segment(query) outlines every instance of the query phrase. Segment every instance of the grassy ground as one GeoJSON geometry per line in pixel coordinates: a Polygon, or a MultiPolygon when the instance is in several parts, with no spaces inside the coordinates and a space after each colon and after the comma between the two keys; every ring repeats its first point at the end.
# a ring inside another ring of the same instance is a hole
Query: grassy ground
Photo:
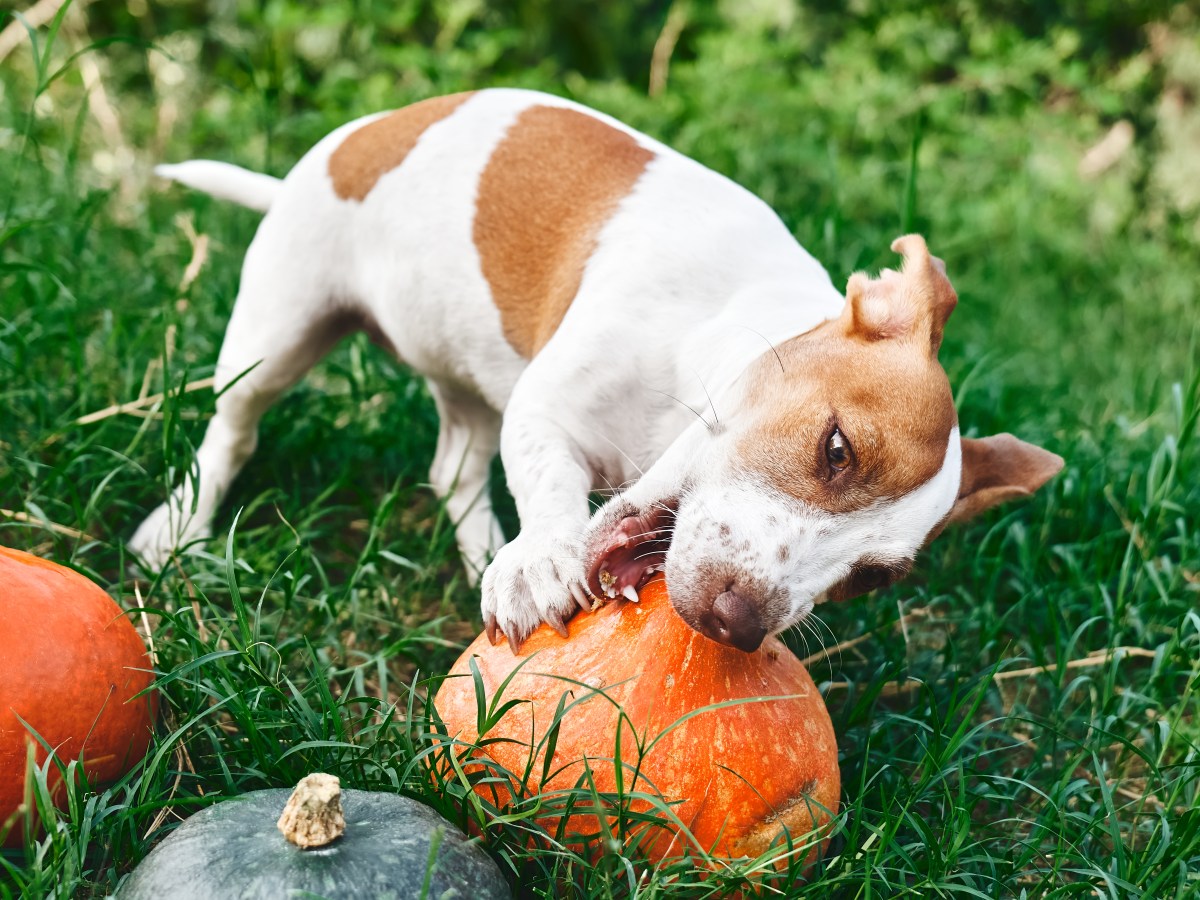
{"type": "Polygon", "coordinates": [[[546,87],[623,117],[764,195],[836,277],[890,263],[889,239],[910,228],[925,231],[962,295],[942,352],[967,435],[1008,430],[1060,452],[1068,467],[1039,497],[942,536],[904,584],[831,610],[788,638],[802,654],[865,634],[868,639],[813,663],[840,737],[844,805],[825,861],[802,883],[793,869],[769,883],[779,895],[819,897],[964,896],[1200,897],[1200,448],[1196,435],[1200,401],[1200,231],[1196,223],[1200,55],[1194,11],[1152,4],[996,5],[862,2],[852,16],[784,3],[651,5],[604,13],[583,5],[414,3],[230,4],[91,4],[43,26],[0,61],[0,542],[66,562],[94,578],[128,608],[146,605],[165,709],[149,759],[115,787],[76,793],[39,844],[0,855],[0,894],[104,896],[178,819],[211,800],[329,770],[353,787],[401,790],[484,829],[486,845],[526,895],[700,897],[737,887],[753,862],[702,879],[686,866],[658,867],[636,882],[637,858],[610,849],[595,866],[564,848],[523,851],[528,832],[553,826],[524,813],[501,820],[466,794],[427,743],[426,678],[444,671],[479,626],[476,595],[462,582],[446,517],[423,484],[436,427],[423,387],[362,339],[351,339],[264,419],[260,452],[235,485],[210,545],[150,580],[128,576],[123,541],[187,466],[213,400],[178,388],[210,375],[256,215],[151,182],[152,161],[209,155],[281,174],[319,136],[349,117],[444,91],[502,83],[546,87]],[[1135,142],[1101,166],[1086,152],[1125,121],[1135,142]],[[111,405],[167,391],[167,397],[115,415],[111,405]]]}

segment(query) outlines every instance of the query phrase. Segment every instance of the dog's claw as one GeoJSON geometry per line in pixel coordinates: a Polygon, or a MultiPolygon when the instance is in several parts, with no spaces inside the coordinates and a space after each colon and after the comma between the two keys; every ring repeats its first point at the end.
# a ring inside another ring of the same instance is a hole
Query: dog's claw
{"type": "Polygon", "coordinates": [[[586,594],[582,586],[578,583],[572,582],[570,585],[570,590],[580,610],[584,612],[590,612],[592,608],[591,603],[586,594]]]}
{"type": "Polygon", "coordinates": [[[545,621],[564,639],[569,636],[568,629],[561,616],[556,613],[551,612],[546,616],[545,621]]]}
{"type": "Polygon", "coordinates": [[[485,632],[491,645],[495,646],[498,642],[497,627],[496,618],[492,615],[486,615],[484,625],[485,632]]]}
{"type": "Polygon", "coordinates": [[[511,651],[515,656],[519,653],[528,635],[514,631],[510,633],[506,631],[504,633],[511,651]]]}

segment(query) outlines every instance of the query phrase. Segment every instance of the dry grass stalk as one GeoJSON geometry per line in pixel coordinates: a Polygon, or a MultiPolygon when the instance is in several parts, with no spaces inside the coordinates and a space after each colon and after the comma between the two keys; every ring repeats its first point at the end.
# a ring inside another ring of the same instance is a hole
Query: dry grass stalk
{"type": "Polygon", "coordinates": [[[195,588],[193,584],[180,563],[178,556],[173,556],[172,561],[182,581],[189,596],[194,619],[197,626],[197,634],[204,643],[208,643],[210,639],[210,634],[203,620],[195,588]]]}
{"type": "MultiPolygon", "coordinates": [[[[1156,655],[1155,651],[1135,646],[1123,646],[1107,650],[1096,650],[1081,658],[1069,661],[1060,667],[1069,670],[1103,665],[1113,659],[1119,659],[1129,656],[1145,658],[1152,658],[1156,655]]],[[[1057,664],[1050,664],[1045,666],[1031,667],[997,673],[992,678],[997,681],[1055,672],[1060,668],[1057,664]]]]}
{"type": "Polygon", "coordinates": [[[158,665],[158,656],[152,631],[139,585],[135,582],[133,586],[134,594],[139,613],[140,626],[138,629],[148,649],[151,665],[158,665]]]}
{"type": "MultiPolygon", "coordinates": [[[[208,253],[210,240],[208,235],[198,233],[195,228],[193,214],[189,212],[176,218],[176,223],[184,233],[191,247],[192,255],[185,269],[178,288],[181,294],[186,293],[199,275],[208,258],[208,253]]],[[[178,303],[186,303],[182,296],[178,303]]]]}
{"type": "Polygon", "coordinates": [[[85,532],[41,518],[35,518],[24,512],[0,508],[0,515],[16,521],[40,525],[56,533],[84,541],[97,541],[95,537],[85,532]]]}
{"type": "MultiPolygon", "coordinates": [[[[160,808],[143,835],[143,839],[147,838],[160,827],[168,815],[174,815],[177,820],[182,821],[184,817],[179,815],[169,803],[176,795],[185,769],[195,777],[196,770],[182,739],[176,742],[173,755],[175,760],[175,776],[167,796],[167,802],[160,808]]],[[[164,705],[162,714],[165,727],[168,732],[174,733],[177,728],[177,721],[172,710],[164,705]]],[[[205,793],[202,784],[197,783],[196,790],[202,797],[205,793]]]]}
{"type": "MultiPolygon", "coordinates": [[[[15,17],[0,33],[0,61],[4,60],[10,53],[28,39],[27,26],[36,30],[52,20],[64,4],[65,0],[41,0],[21,13],[25,23],[15,17]]],[[[83,5],[76,2],[77,7],[83,5]]]]}
{"type": "Polygon", "coordinates": [[[687,6],[679,2],[672,4],[663,27],[653,47],[648,83],[648,94],[652,97],[660,96],[666,89],[671,58],[680,37],[688,21],[687,6]]]}
{"type": "MultiPolygon", "coordinates": [[[[1053,673],[1060,668],[1064,670],[1100,666],[1110,661],[1129,657],[1152,658],[1156,656],[1156,651],[1134,646],[1124,646],[1106,650],[1096,650],[1081,658],[1069,661],[1060,667],[1056,664],[1019,669],[996,673],[991,677],[995,681],[1001,681],[1041,674],[1053,673]]],[[[911,692],[925,683],[917,680],[887,682],[880,691],[880,696],[892,696],[911,692]]],[[[826,684],[829,690],[851,688],[852,682],[847,681],[837,681],[826,684]]],[[[872,632],[845,644],[853,645],[873,636],[872,632]]],[[[830,650],[842,648],[840,644],[830,650]]]]}
{"type": "MultiPolygon", "coordinates": [[[[141,409],[159,403],[167,397],[168,393],[158,393],[127,402],[116,404],[78,418],[74,421],[74,425],[87,425],[117,415],[141,409]]],[[[194,391],[212,387],[214,383],[214,377],[209,377],[187,383],[178,393],[189,393],[194,391]]]]}
{"type": "MultiPolygon", "coordinates": [[[[806,667],[829,658],[834,654],[850,649],[878,635],[878,630],[873,630],[862,635],[838,643],[830,647],[824,648],[801,659],[801,663],[806,667]]],[[[907,646],[908,640],[907,626],[909,622],[926,616],[926,612],[923,608],[906,614],[902,614],[896,623],[901,629],[907,646]]]]}

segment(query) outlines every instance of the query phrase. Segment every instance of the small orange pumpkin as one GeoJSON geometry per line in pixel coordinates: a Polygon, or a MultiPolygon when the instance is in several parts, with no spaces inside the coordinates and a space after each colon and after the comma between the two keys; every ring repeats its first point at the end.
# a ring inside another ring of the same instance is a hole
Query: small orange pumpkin
{"type": "Polygon", "coordinates": [[[114,600],[96,584],[72,570],[21,551],[0,546],[0,834],[11,824],[5,844],[19,846],[23,833],[17,814],[24,800],[28,748],[32,746],[39,765],[47,758],[43,745],[29,733],[25,723],[65,762],[82,758],[89,781],[97,785],[116,780],[146,754],[158,702],[154,693],[131,699],[150,685],[153,677],[143,641],[114,600]]]}
{"type": "MultiPolygon", "coordinates": [[[[620,600],[570,622],[568,639],[543,624],[514,655],[504,640],[494,647],[481,634],[453,666],[449,677],[434,700],[450,735],[471,743],[477,742],[477,701],[469,660],[475,659],[489,700],[519,664],[525,663],[504,690],[500,700],[523,699],[486,732],[484,752],[511,773],[526,772],[532,746],[541,748],[529,771],[526,789],[544,792],[573,787],[584,773],[585,757],[599,792],[615,791],[614,759],[620,706],[628,720],[622,724],[623,784],[628,793],[635,764],[641,773],[635,790],[657,792],[668,801],[683,801],[672,807],[702,849],[720,857],[759,856],[786,830],[796,844],[824,825],[839,806],[840,782],[835,734],[825,704],[804,666],[777,638],[770,638],[752,655],[718,644],[690,629],[672,609],[661,577],[643,587],[639,604],[620,600]],[[547,781],[542,784],[545,738],[564,692],[586,698],[563,716],[547,781]],[[668,730],[688,713],[727,701],[760,697],[784,698],[741,703],[705,711],[668,730]],[[639,761],[630,725],[645,740],[667,732],[639,761]],[[602,689],[611,702],[563,679],[602,689]]],[[[684,840],[676,828],[666,827],[642,839],[651,860],[681,854],[684,840]]],[[[575,815],[567,824],[567,834],[597,834],[599,824],[595,816],[575,815]]],[[[476,786],[477,793],[503,806],[511,799],[486,779],[476,786]]]]}

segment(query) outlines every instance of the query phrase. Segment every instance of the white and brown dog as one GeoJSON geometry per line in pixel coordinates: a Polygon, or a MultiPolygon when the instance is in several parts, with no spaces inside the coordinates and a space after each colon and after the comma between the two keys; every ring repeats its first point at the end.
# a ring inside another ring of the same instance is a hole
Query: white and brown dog
{"type": "Polygon", "coordinates": [[[348,332],[363,328],[426,379],[441,419],[430,479],[454,519],[464,563],[482,578],[482,612],[490,637],[502,631],[516,646],[543,620],[564,633],[574,607],[590,608],[589,595],[629,598],[657,571],[664,570],[673,604],[693,629],[750,652],[768,635],[798,623],[823,598],[843,599],[884,585],[906,572],[915,553],[947,523],[1035,490],[1062,467],[1060,457],[1009,436],[960,440],[951,391],[936,354],[957,294],[919,235],[897,239],[902,271],[851,276],[845,298],[766,204],[724,177],[602,114],[553,96],[522,90],[494,89],[442,97],[349,123],[322,140],[282,180],[200,160],[159,169],[164,176],[267,213],[246,255],[240,289],[216,369],[217,408],[188,479],[139,527],[130,545],[147,562],[160,565],[174,549],[206,535],[217,505],[255,446],[262,413],[348,332]],[[488,499],[489,464],[499,449],[520,517],[521,533],[506,545],[488,499]],[[592,516],[590,490],[628,484],[592,516]]]}

